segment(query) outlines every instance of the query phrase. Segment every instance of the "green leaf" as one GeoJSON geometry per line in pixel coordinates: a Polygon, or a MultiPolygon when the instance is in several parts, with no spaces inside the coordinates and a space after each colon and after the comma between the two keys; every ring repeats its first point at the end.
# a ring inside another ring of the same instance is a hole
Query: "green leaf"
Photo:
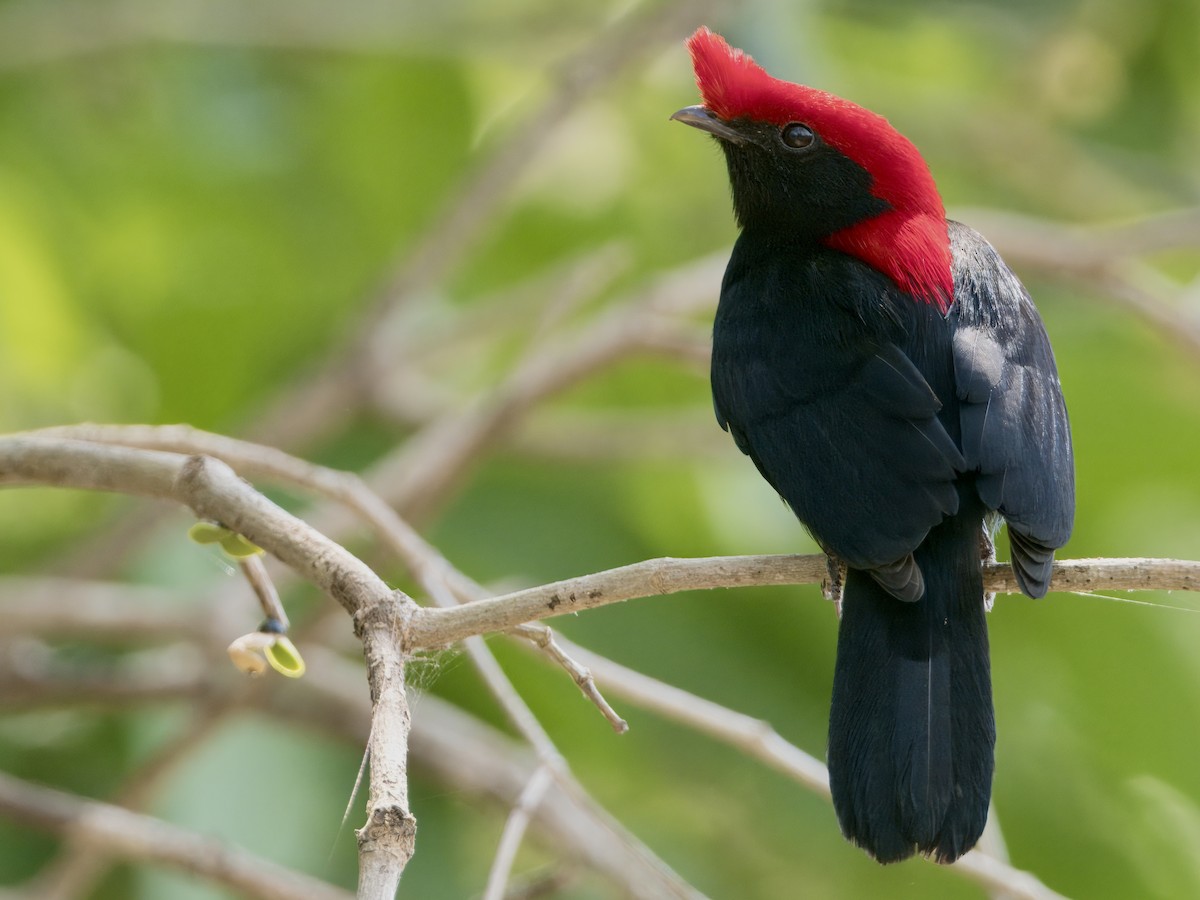
{"type": "Polygon", "coordinates": [[[194,524],[189,530],[188,535],[194,542],[205,545],[219,543],[224,552],[234,559],[242,559],[263,553],[262,549],[241,535],[217,523],[202,521],[194,524]]]}
{"type": "Polygon", "coordinates": [[[276,671],[285,676],[292,678],[300,678],[305,674],[306,666],[299,652],[293,643],[286,636],[280,635],[265,651],[266,659],[276,671]]]}
{"type": "Polygon", "coordinates": [[[231,532],[214,522],[200,521],[192,525],[188,531],[188,537],[196,543],[204,545],[222,542],[231,532]]]}
{"type": "Polygon", "coordinates": [[[223,550],[230,556],[236,559],[242,559],[264,553],[261,548],[254,544],[238,533],[227,531],[226,535],[220,539],[220,544],[223,550]]]}

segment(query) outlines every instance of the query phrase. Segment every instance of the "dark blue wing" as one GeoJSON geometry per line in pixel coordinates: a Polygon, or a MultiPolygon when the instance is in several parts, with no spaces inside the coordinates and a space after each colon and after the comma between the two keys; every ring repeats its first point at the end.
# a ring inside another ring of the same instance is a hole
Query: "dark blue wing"
{"type": "Polygon", "coordinates": [[[1054,357],[1045,329],[1027,291],[995,251],[982,237],[965,225],[950,223],[956,305],[951,310],[955,375],[960,403],[961,443],[967,466],[980,472],[975,487],[987,507],[999,511],[1008,522],[1014,571],[1024,592],[1037,598],[1046,594],[1055,549],[1065,544],[1071,533],[1074,513],[1074,469],[1069,424],[1054,357]]]}

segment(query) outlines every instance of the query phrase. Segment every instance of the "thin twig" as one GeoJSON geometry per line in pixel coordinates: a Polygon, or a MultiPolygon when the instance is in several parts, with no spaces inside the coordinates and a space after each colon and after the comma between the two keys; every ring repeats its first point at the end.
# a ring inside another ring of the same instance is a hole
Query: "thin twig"
{"type": "MultiPolygon", "coordinates": [[[[1010,857],[994,801],[989,806],[985,827],[974,849],[986,856],[1004,863],[1010,863],[1010,857]]],[[[989,892],[990,900],[1014,900],[1015,894],[1006,886],[1001,888],[992,887],[989,892]]]]}
{"type": "Polygon", "coordinates": [[[539,623],[527,623],[509,630],[509,633],[529,640],[569,674],[585,697],[593,703],[618,734],[626,733],[629,728],[627,721],[618,714],[600,691],[590,670],[570,655],[549,627],[539,623]]]}
{"type": "Polygon", "coordinates": [[[261,559],[256,555],[238,560],[239,566],[259,601],[264,614],[268,620],[274,620],[286,633],[290,623],[277,590],[261,559]]]}
{"type": "Polygon", "coordinates": [[[656,713],[737,748],[773,768],[827,800],[830,796],[827,770],[819,760],[782,738],[768,722],[732,710],[610,660],[561,637],[560,641],[571,656],[586,663],[595,678],[616,695],[656,713]]]}
{"type": "Polygon", "coordinates": [[[191,508],[198,518],[215,520],[267,550],[324,591],[353,615],[393,593],[366,565],[337,544],[255,491],[224,463],[208,457],[122,447],[68,439],[23,435],[0,437],[0,486],[37,484],[126,493],[174,500],[191,508]]]}
{"type": "Polygon", "coordinates": [[[505,824],[489,874],[482,900],[503,900],[513,864],[533,812],[543,799],[553,780],[553,772],[545,766],[538,766],[514,805],[505,824]]]}

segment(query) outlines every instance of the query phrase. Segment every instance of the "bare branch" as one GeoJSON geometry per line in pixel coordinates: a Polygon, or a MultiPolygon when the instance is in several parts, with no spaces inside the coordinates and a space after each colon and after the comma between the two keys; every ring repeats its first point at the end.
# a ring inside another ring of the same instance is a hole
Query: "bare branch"
{"type": "MultiPolygon", "coordinates": [[[[496,729],[430,694],[422,698],[411,736],[412,762],[455,790],[483,798],[500,808],[511,809],[540,763],[532,752],[496,729]]],[[[553,783],[541,804],[531,808],[531,823],[540,842],[561,857],[578,862],[609,880],[626,896],[658,898],[694,896],[641,842],[588,798],[553,783]]],[[[360,665],[320,645],[309,645],[305,650],[311,676],[299,682],[255,681],[253,691],[238,695],[237,703],[250,705],[296,725],[307,726],[359,745],[369,739],[371,708],[360,665]]],[[[128,703],[160,702],[169,699],[212,696],[214,710],[224,706],[211,666],[192,670],[190,683],[178,678],[171,692],[133,683],[121,698],[128,703]]],[[[75,671],[73,679],[55,677],[32,687],[44,703],[72,706],[92,702],[97,691],[95,669],[75,671]]],[[[0,678],[0,697],[6,687],[0,678]]]]}
{"type": "MultiPolygon", "coordinates": [[[[1134,591],[1152,590],[1165,591],[1200,591],[1200,562],[1187,560],[1150,558],[1081,558],[1055,561],[1051,583],[1051,591],[1087,592],[1101,590],[1134,591]]],[[[998,593],[1019,593],[1019,587],[1009,565],[1002,562],[986,565],[984,574],[985,588],[998,593]]]]}
{"type": "Polygon", "coordinates": [[[769,723],[732,710],[607,659],[565,639],[559,638],[565,649],[574,657],[585,663],[599,681],[616,695],[739,749],[773,768],[826,799],[830,796],[827,769],[819,760],[783,739],[769,723]]]}
{"type": "Polygon", "coordinates": [[[552,783],[553,771],[541,765],[535,771],[514,805],[506,822],[489,875],[482,900],[504,900],[507,885],[515,857],[533,812],[540,803],[552,783]]]}
{"type": "MultiPolygon", "coordinates": [[[[770,724],[716,704],[608,660],[564,639],[565,648],[589,665],[608,690],[630,701],[738,749],[828,799],[827,777],[822,763],[780,737],[770,724]]],[[[412,738],[412,759],[458,789],[485,794],[499,803],[520,805],[518,798],[541,763],[506,737],[433,696],[425,696],[412,738]]],[[[555,785],[547,791],[545,803],[530,809],[541,840],[596,869],[635,896],[680,896],[668,877],[657,873],[652,856],[629,834],[613,833],[593,801],[555,785]],[[630,883],[642,886],[634,892],[630,883]]],[[[299,691],[256,690],[246,699],[292,721],[307,722],[354,741],[365,740],[369,732],[370,708],[361,685],[359,667],[317,645],[309,650],[313,678],[301,682],[299,691]]],[[[950,870],[987,885],[1001,885],[1006,896],[1037,898],[1056,897],[1028,873],[988,863],[961,862],[950,870]]],[[[90,674],[80,681],[45,685],[61,702],[83,703],[94,688],[90,674]]],[[[202,679],[192,687],[179,686],[180,696],[211,691],[202,679]]],[[[149,698],[133,693],[128,699],[136,702],[149,698]]]]}
{"type": "Polygon", "coordinates": [[[1069,271],[1085,271],[1105,268],[1115,259],[1130,258],[1173,249],[1188,249],[1200,246],[1200,206],[1169,211],[1118,224],[1081,226],[1062,223],[1014,212],[979,208],[955,210],[955,214],[983,233],[1005,256],[1046,270],[1069,271]]]}
{"type": "Polygon", "coordinates": [[[111,805],[85,799],[45,787],[35,786],[0,772],[0,812],[28,824],[60,834],[67,832],[107,853],[128,859],[152,861],[203,876],[244,896],[266,900],[350,900],[350,893],[213,839],[195,835],[166,822],[111,805]]]}
{"type": "MultiPolygon", "coordinates": [[[[412,760],[458,790],[476,794],[511,809],[541,763],[534,753],[501,732],[433,695],[425,695],[411,734],[412,760]]],[[[699,896],[649,849],[585,793],[566,786],[556,779],[531,815],[543,842],[602,874],[632,898],[674,898],[699,896]]],[[[303,681],[308,693],[274,691],[260,698],[271,710],[286,717],[365,734],[367,726],[367,709],[357,668],[343,658],[319,647],[309,649],[310,670],[317,676],[303,681]]]]}
{"type": "Polygon", "coordinates": [[[405,616],[398,602],[389,599],[373,606],[355,619],[356,632],[362,641],[369,675],[373,713],[368,748],[370,772],[367,823],[357,832],[360,862],[358,900],[391,900],[395,895],[403,869],[414,852],[416,821],[409,811],[407,767],[408,741],[411,719],[405,691],[405,662],[397,630],[405,616]]]}
{"type": "MultiPolygon", "coordinates": [[[[631,702],[685,725],[740,750],[749,757],[757,759],[826,799],[830,798],[827,769],[821,762],[781,737],[769,723],[730,709],[628,668],[562,639],[565,648],[575,657],[586,663],[607,689],[631,702]]],[[[950,869],[1009,897],[1027,898],[1031,900],[1053,900],[1060,897],[1031,874],[1014,868],[1005,861],[974,850],[960,860],[950,869]]]]}
{"type": "Polygon", "coordinates": [[[327,593],[351,613],[363,644],[374,711],[370,748],[372,762],[367,825],[360,834],[360,874],[365,896],[393,897],[403,865],[411,855],[415,830],[407,805],[407,737],[410,718],[404,691],[404,660],[399,638],[415,605],[408,596],[390,590],[371,569],[339,545],[268,500],[239,478],[227,464],[211,458],[45,437],[13,436],[0,438],[0,485],[38,483],[77,488],[120,491],[175,500],[191,508],[199,518],[217,521],[264,548],[327,593]]]}
{"type": "MultiPolygon", "coordinates": [[[[400,751],[379,742],[372,730],[372,752],[392,753],[387,771],[405,771],[404,740],[410,722],[403,700],[403,658],[396,625],[410,615],[407,631],[411,647],[438,646],[491,631],[511,629],[533,619],[639,597],[689,590],[757,584],[814,583],[827,576],[826,558],[818,555],[654,560],[451,608],[399,609],[400,600],[385,596],[395,607],[375,602],[355,617],[371,669],[378,728],[383,693],[398,692],[386,706],[393,716],[386,724],[400,738],[400,751]]],[[[170,496],[180,491],[175,485],[195,482],[219,498],[235,492],[228,479],[253,497],[261,497],[209,459],[207,465],[217,473],[182,475],[205,460],[152,451],[105,448],[61,439],[28,437],[0,439],[0,483],[45,478],[53,483],[113,487],[125,483],[146,494],[170,496]],[[148,463],[144,471],[126,471],[130,459],[120,454],[143,454],[148,463]],[[31,448],[57,450],[44,455],[40,469],[26,460],[31,448]],[[106,468],[98,473],[84,466],[82,474],[69,465],[77,457],[106,468]],[[115,451],[117,456],[92,455],[93,450],[115,451]]],[[[741,747],[821,793],[826,791],[823,766],[777,736],[767,725],[660,684],[600,658],[590,662],[642,702],[741,747]]],[[[363,896],[387,896],[411,852],[413,826],[403,781],[376,780],[373,766],[371,810],[380,810],[363,831],[364,859],[369,859],[376,843],[384,849],[369,872],[364,861],[363,896]]],[[[1200,582],[1200,563],[1185,560],[1070,560],[1056,565],[1053,586],[1058,589],[1195,589],[1200,582]]],[[[410,564],[434,597],[448,603],[459,597],[478,597],[482,589],[454,569],[373,494],[351,492],[369,519],[410,564]]],[[[270,517],[263,509],[240,510],[233,502],[233,522],[222,517],[222,500],[201,502],[194,493],[182,492],[190,506],[271,548],[270,517]]],[[[1014,879],[1002,863],[987,859],[963,864],[980,880],[1021,896],[1049,896],[1043,887],[1027,875],[1014,879]]],[[[517,717],[518,726],[541,747],[541,765],[556,769],[561,763],[539,724],[517,717]]],[[[994,563],[984,569],[988,590],[1013,591],[1016,587],[1008,567],[994,563]]],[[[315,479],[334,478],[327,487],[345,492],[354,479],[318,471],[315,479]]],[[[690,891],[669,872],[661,874],[678,890],[690,891]]],[[[275,461],[289,471],[300,462],[284,457],[275,461]]],[[[572,795],[579,790],[569,778],[561,784],[572,795]]],[[[505,702],[510,712],[524,705],[505,702]]],[[[309,576],[321,581],[319,566],[309,576]]]]}
{"type": "MultiPolygon", "coordinates": [[[[548,584],[447,609],[422,608],[412,618],[410,636],[414,647],[444,646],[471,635],[504,631],[523,623],[633,599],[696,590],[750,586],[821,583],[828,571],[824,555],[778,555],[700,558],[696,559],[660,558],[548,584]]],[[[1056,562],[1051,587],[1059,591],[1126,590],[1200,590],[1200,562],[1164,559],[1081,559],[1056,562]]],[[[985,587],[990,591],[1012,593],[1020,590],[1007,564],[992,564],[985,567],[985,587]]]]}
{"type": "MultiPolygon", "coordinates": [[[[244,477],[260,478],[328,498],[348,508],[368,525],[382,543],[393,551],[440,607],[487,597],[487,591],[455,568],[444,557],[355,474],[324,468],[271,448],[180,425],[172,426],[140,426],[76,425],[30,432],[30,436],[59,437],[192,454],[201,453],[224,461],[244,477]]],[[[628,727],[599,693],[589,675],[557,648],[546,628],[534,641],[567,670],[585,695],[595,703],[619,734],[628,727]]],[[[526,729],[532,743],[543,746],[548,764],[557,751],[549,751],[548,739],[523,714],[512,712],[515,726],[526,729]]],[[[499,702],[512,702],[510,692],[497,687],[499,702]]]]}
{"type": "MultiPolygon", "coordinates": [[[[459,787],[491,795],[507,805],[513,805],[539,765],[534,757],[519,751],[510,740],[438,698],[429,695],[422,700],[422,714],[413,734],[413,757],[459,787]]],[[[570,643],[567,648],[590,664],[608,689],[661,714],[746,751],[787,776],[828,798],[828,781],[823,764],[778,736],[768,724],[634,672],[640,683],[632,688],[617,672],[632,672],[570,643]]],[[[656,869],[642,869],[642,862],[632,863],[620,841],[615,843],[605,829],[594,831],[578,816],[591,805],[590,799],[571,799],[554,786],[534,812],[534,821],[550,832],[544,836],[585,855],[579,857],[621,884],[634,884],[637,888],[625,888],[634,896],[679,896],[669,883],[647,876],[656,869]]],[[[1014,897],[1030,900],[1061,900],[1060,896],[1041,883],[1035,876],[973,851],[948,870],[1014,897]]],[[[333,704],[339,714],[348,707],[340,701],[333,704]]],[[[315,710],[307,703],[302,711],[310,716],[315,710]]],[[[331,680],[322,679],[322,691],[331,680]]]]}
{"type": "MultiPolygon", "coordinates": [[[[132,773],[117,790],[113,803],[123,809],[134,811],[145,805],[194,750],[210,738],[222,722],[224,709],[236,707],[248,693],[246,681],[240,679],[223,706],[201,702],[184,729],[174,734],[132,773]]],[[[87,895],[109,867],[111,855],[103,846],[88,842],[73,830],[67,830],[57,856],[38,873],[35,888],[39,900],[70,900],[87,895]]],[[[203,677],[204,671],[197,664],[195,678],[200,700],[211,700],[218,692],[216,685],[203,677]]],[[[152,671],[139,672],[142,681],[150,685],[159,680],[178,682],[186,673],[172,671],[165,679],[152,671]]],[[[94,675],[84,672],[76,675],[83,684],[82,695],[94,691],[94,675]]],[[[129,695],[131,700],[144,700],[148,697],[129,695]]],[[[131,679],[131,687],[137,688],[137,680],[131,679]]],[[[168,648],[178,655],[180,647],[168,648]]]]}
{"type": "Polygon", "coordinates": [[[951,870],[965,874],[1002,897],[1026,898],[1030,900],[1067,900],[1063,896],[1046,886],[1031,873],[1016,869],[1004,861],[976,850],[968,852],[951,866],[951,870]]]}
{"type": "Polygon", "coordinates": [[[277,590],[261,559],[256,555],[238,561],[241,570],[259,601],[264,614],[269,619],[273,619],[286,631],[290,623],[277,590]]]}
{"type": "MultiPolygon", "coordinates": [[[[405,516],[416,517],[429,512],[459,485],[475,462],[498,440],[508,435],[529,411],[544,400],[637,351],[655,352],[693,330],[685,317],[712,304],[725,262],[724,254],[711,254],[665,272],[630,294],[571,336],[534,348],[505,381],[478,396],[465,410],[454,410],[430,422],[400,448],[375,463],[362,481],[405,516]]],[[[190,437],[204,441],[204,452],[227,460],[231,454],[250,458],[254,464],[296,473],[298,461],[272,448],[260,447],[249,455],[244,450],[254,445],[196,431],[185,426],[91,426],[70,426],[33,432],[29,436],[61,436],[151,448],[196,452],[188,445],[190,437]]],[[[354,520],[334,506],[314,510],[309,518],[323,533],[337,537],[353,529],[354,520]]],[[[308,477],[321,478],[310,465],[308,477]]],[[[252,477],[252,470],[238,467],[246,477],[252,477]]],[[[295,406],[288,406],[288,415],[294,419],[295,406]]],[[[111,554],[114,548],[106,546],[103,554],[111,554]]],[[[341,409],[345,400],[334,400],[341,409]]]]}
{"type": "MultiPolygon", "coordinates": [[[[363,478],[376,492],[411,520],[418,520],[455,490],[475,462],[501,438],[508,434],[534,406],[634,353],[652,351],[662,344],[672,344],[679,333],[692,334],[684,317],[687,312],[712,303],[726,260],[715,253],[669,271],[619,301],[576,333],[536,346],[497,387],[479,396],[464,411],[454,411],[428,425],[402,447],[375,463],[363,478]]],[[[338,532],[337,525],[327,525],[320,517],[324,530],[338,532]]]]}
{"type": "Polygon", "coordinates": [[[191,508],[199,518],[214,520],[239,533],[279,558],[354,614],[392,593],[370,568],[341,547],[254,490],[224,463],[211,458],[104,445],[90,442],[35,436],[0,437],[0,485],[39,484],[128,493],[175,500],[191,508]]]}
{"type": "Polygon", "coordinates": [[[690,590],[753,585],[814,583],[824,576],[826,569],[824,556],[757,556],[686,559],[664,558],[645,561],[591,575],[583,576],[466,604],[453,609],[424,609],[413,619],[411,635],[415,646],[430,647],[448,644],[468,635],[501,631],[526,622],[638,598],[690,590]]]}
{"type": "Polygon", "coordinates": [[[1200,206],[1151,215],[1132,222],[1103,226],[1072,226],[1007,211],[991,210],[964,210],[963,217],[992,241],[1012,266],[1031,268],[1076,281],[1134,311],[1163,335],[1192,354],[1200,353],[1200,316],[1179,304],[1183,289],[1138,257],[1166,250],[1200,247],[1200,206]]]}
{"type": "Polygon", "coordinates": [[[598,688],[590,670],[574,658],[570,654],[556,638],[552,630],[545,625],[529,623],[512,628],[508,633],[527,639],[567,672],[583,694],[588,699],[595,705],[617,733],[622,734],[629,730],[628,724],[612,707],[598,688]]]}
{"type": "Polygon", "coordinates": [[[0,621],[4,621],[5,635],[86,636],[93,641],[111,639],[122,641],[203,637],[217,645],[223,642],[219,636],[228,632],[218,625],[225,617],[220,606],[198,603],[198,597],[161,587],[69,578],[7,576],[0,579],[0,621]]]}
{"type": "Polygon", "coordinates": [[[488,232],[521,173],[537,160],[540,149],[578,104],[619,77],[629,65],[666,40],[675,40],[692,27],[712,0],[681,0],[627,13],[610,24],[601,34],[553,69],[551,90],[541,104],[523,120],[519,121],[456,188],[414,247],[407,247],[364,316],[357,335],[314,374],[278,400],[261,418],[256,435],[272,444],[295,445],[343,420],[348,399],[369,395],[373,339],[392,315],[412,298],[442,280],[488,232]],[[305,410],[302,427],[297,425],[296,410],[305,410]]]}

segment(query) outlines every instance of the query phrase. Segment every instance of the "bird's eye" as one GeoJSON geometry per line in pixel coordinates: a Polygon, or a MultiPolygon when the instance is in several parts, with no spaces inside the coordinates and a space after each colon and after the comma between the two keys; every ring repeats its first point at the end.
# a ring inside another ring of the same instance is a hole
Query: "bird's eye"
{"type": "Polygon", "coordinates": [[[810,127],[802,123],[789,123],[781,130],[781,139],[786,146],[793,149],[805,149],[813,145],[816,140],[816,135],[810,127]]]}

